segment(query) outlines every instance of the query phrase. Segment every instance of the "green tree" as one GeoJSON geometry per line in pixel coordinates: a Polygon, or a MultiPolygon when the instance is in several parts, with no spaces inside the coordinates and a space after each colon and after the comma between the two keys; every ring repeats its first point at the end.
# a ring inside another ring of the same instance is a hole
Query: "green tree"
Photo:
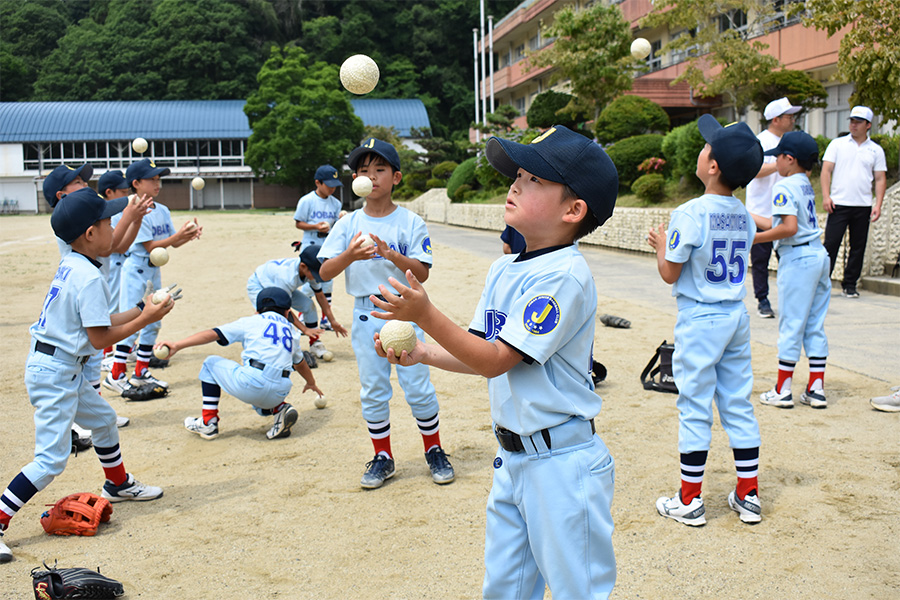
{"type": "Polygon", "coordinates": [[[595,133],[598,140],[601,144],[605,144],[619,141],[629,137],[653,132],[662,133],[668,131],[670,123],[669,115],[656,103],[648,99],[634,95],[623,95],[611,102],[601,113],[595,125],[595,133]]]}
{"type": "Polygon", "coordinates": [[[822,84],[811,77],[803,71],[789,70],[788,69],[770,73],[759,85],[754,91],[751,100],[754,110],[762,115],[766,105],[777,98],[787,97],[793,106],[802,106],[806,111],[815,108],[823,108],[827,106],[827,92],[822,84]]]}
{"type": "Polygon", "coordinates": [[[848,25],[853,25],[840,42],[837,68],[840,79],[855,84],[855,91],[851,97],[851,104],[864,104],[884,118],[900,121],[900,35],[900,12],[896,3],[882,0],[807,0],[805,4],[806,12],[805,24],[828,32],[830,37],[848,25]]]}
{"type": "Polygon", "coordinates": [[[259,87],[248,99],[244,109],[253,132],[248,142],[244,160],[267,182],[294,185],[311,182],[316,167],[324,163],[342,164],[347,153],[357,146],[364,133],[362,121],[354,113],[346,94],[333,84],[339,78],[337,65],[312,61],[300,47],[291,47],[284,49],[274,48],[257,76],[259,87]]]}
{"type": "Polygon", "coordinates": [[[768,45],[752,38],[764,32],[774,10],[771,3],[765,0],[719,0],[712,2],[705,0],[661,0],[654,3],[653,11],[641,20],[640,26],[648,28],[666,26],[676,37],[660,49],[662,53],[682,53],[688,56],[685,71],[675,78],[675,82],[687,81],[701,96],[708,97],[724,94],[740,115],[749,107],[754,92],[770,73],[781,66],[777,59],[764,53],[768,45]]]}
{"type": "Polygon", "coordinates": [[[537,95],[531,103],[526,115],[529,127],[545,129],[557,124],[561,124],[573,130],[581,129],[587,117],[583,113],[571,114],[566,110],[573,98],[568,94],[552,90],[548,90],[537,95]]]}
{"type": "Polygon", "coordinates": [[[555,12],[553,24],[546,28],[544,35],[557,38],[552,46],[527,56],[529,68],[551,66],[555,68],[552,77],[553,81],[569,79],[573,99],[565,110],[571,114],[584,112],[596,119],[603,108],[620,93],[631,89],[635,60],[630,56],[631,31],[619,8],[596,1],[589,9],[579,10],[567,7],[555,12]]]}
{"type": "Polygon", "coordinates": [[[33,83],[40,69],[42,61],[56,48],[57,40],[62,37],[70,23],[70,17],[65,4],[60,0],[52,0],[41,2],[0,2],[0,23],[2,23],[2,35],[0,39],[0,82],[2,82],[2,101],[30,100],[33,93],[33,83]]]}

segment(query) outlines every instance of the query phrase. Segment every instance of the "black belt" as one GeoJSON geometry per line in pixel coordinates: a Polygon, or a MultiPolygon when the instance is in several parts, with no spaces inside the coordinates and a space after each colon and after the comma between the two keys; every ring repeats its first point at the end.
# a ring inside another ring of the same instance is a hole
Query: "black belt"
{"type": "MultiPolygon", "coordinates": [[[[264,370],[267,366],[261,362],[251,358],[248,362],[248,365],[252,367],[260,370],[264,370]]],[[[291,370],[282,370],[281,375],[285,378],[289,378],[291,374],[291,370]]]]}
{"type": "MultiPolygon", "coordinates": [[[[790,245],[785,245],[791,247],[795,247],[808,246],[810,242],[805,242],[805,243],[790,245]]],[[[780,259],[780,256],[777,250],[774,252],[776,253],[776,257],[780,259]]]]}
{"type": "MultiPolygon", "coordinates": [[[[512,452],[521,452],[525,450],[523,442],[523,437],[516,433],[497,425],[495,428],[495,432],[501,447],[505,450],[512,452]]],[[[548,449],[551,449],[551,437],[549,429],[542,429],[540,432],[546,444],[548,449]]],[[[590,419],[592,434],[596,432],[594,419],[590,419]]],[[[531,436],[524,436],[526,438],[531,436]]]]}
{"type": "MultiPolygon", "coordinates": [[[[50,356],[54,356],[56,352],[57,348],[56,346],[39,341],[35,341],[35,349],[36,351],[50,356]]],[[[84,364],[90,357],[90,355],[80,357],[76,357],[77,363],[84,364]]]]}
{"type": "Polygon", "coordinates": [[[327,237],[328,233],[318,232],[316,234],[318,238],[323,238],[327,237]]]}

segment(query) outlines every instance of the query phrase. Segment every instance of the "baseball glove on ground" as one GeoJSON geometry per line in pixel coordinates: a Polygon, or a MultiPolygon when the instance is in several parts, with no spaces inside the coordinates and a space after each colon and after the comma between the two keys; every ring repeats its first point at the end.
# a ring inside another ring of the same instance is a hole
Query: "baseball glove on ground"
{"type": "Polygon", "coordinates": [[[139,386],[135,386],[124,391],[121,395],[128,401],[145,401],[162,398],[168,395],[168,389],[164,387],[150,383],[139,386]]]}
{"type": "Polygon", "coordinates": [[[100,523],[108,522],[113,511],[112,507],[108,500],[94,494],[85,492],[70,495],[63,498],[54,504],[50,510],[43,513],[40,520],[44,529],[48,534],[59,535],[71,535],[94,536],[100,523]]]}
{"type": "Polygon", "coordinates": [[[33,587],[36,600],[79,599],[107,599],[121,597],[124,593],[124,589],[122,584],[95,571],[84,568],[66,568],[62,569],[50,568],[44,563],[44,570],[33,569],[31,574],[33,578],[33,587]]]}
{"type": "Polygon", "coordinates": [[[599,319],[605,326],[617,328],[630,328],[631,322],[621,317],[616,316],[612,315],[604,314],[599,317],[599,319]]]}
{"type": "Polygon", "coordinates": [[[307,351],[303,351],[303,355],[304,359],[308,366],[312,369],[317,368],[317,358],[311,353],[307,351]]]}
{"type": "Polygon", "coordinates": [[[84,451],[90,449],[92,446],[92,437],[82,437],[73,429],[71,433],[72,435],[72,452],[77,456],[78,452],[84,451]]]}

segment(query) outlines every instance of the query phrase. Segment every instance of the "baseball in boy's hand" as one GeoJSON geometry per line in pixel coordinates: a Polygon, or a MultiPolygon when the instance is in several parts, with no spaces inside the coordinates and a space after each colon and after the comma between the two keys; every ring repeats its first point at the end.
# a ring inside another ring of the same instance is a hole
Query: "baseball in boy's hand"
{"type": "Polygon", "coordinates": [[[377,84],[379,79],[379,70],[375,61],[368,56],[362,54],[358,54],[350,57],[344,61],[340,68],[340,79],[343,86],[352,93],[360,95],[366,94],[372,91],[377,84]]]}
{"type": "Polygon", "coordinates": [[[364,234],[359,237],[357,244],[362,248],[370,247],[375,245],[375,243],[370,236],[364,234]]]}
{"type": "Polygon", "coordinates": [[[162,360],[167,359],[170,353],[169,347],[165,345],[161,345],[154,348],[153,351],[153,355],[158,359],[162,360]]]}
{"type": "Polygon", "coordinates": [[[155,266],[160,267],[166,264],[169,260],[169,255],[165,247],[158,247],[151,250],[149,257],[151,263],[155,266]]]}
{"type": "Polygon", "coordinates": [[[385,353],[389,348],[394,351],[395,356],[399,357],[404,349],[409,355],[415,347],[417,339],[415,331],[411,323],[397,320],[391,320],[386,322],[379,333],[379,338],[385,353]]]}
{"type": "Polygon", "coordinates": [[[371,179],[366,176],[357,176],[352,182],[352,190],[357,196],[366,197],[372,193],[373,185],[371,179]]]}
{"type": "Polygon", "coordinates": [[[133,140],[132,145],[133,150],[138,153],[143,153],[147,150],[148,146],[148,142],[144,138],[138,137],[133,140]]]}

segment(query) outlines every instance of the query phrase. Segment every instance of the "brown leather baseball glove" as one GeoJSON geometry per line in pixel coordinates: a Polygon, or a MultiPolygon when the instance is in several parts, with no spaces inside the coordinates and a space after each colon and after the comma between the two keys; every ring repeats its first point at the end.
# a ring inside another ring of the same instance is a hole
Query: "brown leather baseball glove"
{"type": "Polygon", "coordinates": [[[86,492],[69,495],[56,502],[49,511],[44,512],[41,517],[41,523],[44,529],[48,534],[59,535],[73,535],[92,536],[96,534],[99,524],[108,522],[113,511],[112,507],[109,501],[95,494],[86,492]]]}

